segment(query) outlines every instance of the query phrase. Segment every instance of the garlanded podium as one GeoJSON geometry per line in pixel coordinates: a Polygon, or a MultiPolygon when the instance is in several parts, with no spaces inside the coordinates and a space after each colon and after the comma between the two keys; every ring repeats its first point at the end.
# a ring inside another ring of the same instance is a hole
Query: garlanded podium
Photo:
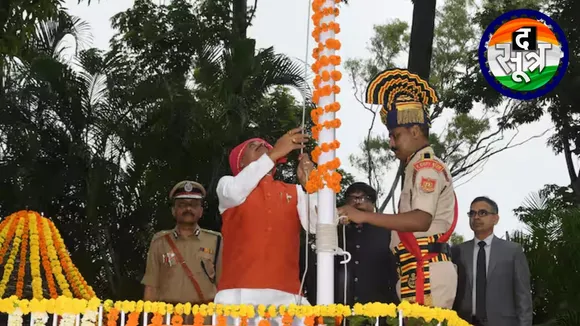
{"type": "Polygon", "coordinates": [[[8,326],[24,325],[24,316],[30,315],[30,325],[87,326],[110,326],[165,325],[182,326],[184,315],[194,315],[194,326],[202,326],[206,316],[213,316],[217,326],[225,326],[228,316],[236,318],[240,325],[247,325],[252,318],[260,326],[268,326],[276,318],[281,318],[282,324],[290,326],[294,316],[303,318],[304,324],[309,326],[325,324],[340,325],[345,318],[366,318],[376,322],[376,317],[386,317],[389,325],[402,325],[403,317],[414,325],[438,325],[459,326],[470,325],[459,318],[454,311],[417,305],[404,302],[399,305],[377,303],[357,304],[353,307],[333,304],[329,305],[305,306],[294,305],[282,306],[222,305],[218,304],[194,305],[187,303],[175,305],[159,302],[100,300],[73,263],[58,230],[52,221],[33,211],[19,211],[5,218],[0,224],[0,260],[3,270],[0,286],[0,313],[8,315],[8,326]],[[24,293],[32,293],[32,298],[23,298],[24,293]]]}

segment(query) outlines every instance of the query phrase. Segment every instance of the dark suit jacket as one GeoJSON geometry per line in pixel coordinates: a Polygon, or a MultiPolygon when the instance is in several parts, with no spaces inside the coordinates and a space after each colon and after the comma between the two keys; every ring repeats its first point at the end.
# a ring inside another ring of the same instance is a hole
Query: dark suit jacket
{"type": "MultiPolygon", "coordinates": [[[[501,239],[494,236],[491,243],[489,263],[487,273],[486,303],[488,320],[487,325],[492,326],[531,326],[533,317],[532,298],[530,284],[530,274],[528,264],[522,248],[519,244],[501,239]]],[[[472,310],[472,295],[474,259],[474,241],[470,240],[452,248],[452,258],[458,269],[458,285],[454,308],[463,319],[471,322],[472,310]]]]}
{"type": "MultiPolygon", "coordinates": [[[[352,306],[356,303],[370,303],[374,302],[389,303],[399,303],[396,288],[398,277],[395,259],[389,247],[391,236],[391,231],[386,229],[367,224],[359,226],[350,223],[344,229],[346,233],[346,249],[351,255],[351,260],[347,265],[346,284],[347,292],[346,303],[352,306]]],[[[344,303],[345,271],[345,265],[339,263],[344,260],[344,256],[337,256],[335,267],[335,302],[344,303]]],[[[343,248],[343,229],[341,225],[338,232],[339,238],[339,246],[343,248]]]]}

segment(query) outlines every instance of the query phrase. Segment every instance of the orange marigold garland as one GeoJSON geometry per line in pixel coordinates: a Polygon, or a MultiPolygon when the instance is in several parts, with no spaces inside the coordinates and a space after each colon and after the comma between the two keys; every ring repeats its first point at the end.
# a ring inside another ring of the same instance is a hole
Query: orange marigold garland
{"type": "Polygon", "coordinates": [[[226,326],[227,324],[227,317],[225,315],[221,314],[219,314],[217,318],[217,326],[226,326]]]}
{"type": "Polygon", "coordinates": [[[284,326],[291,326],[293,322],[293,317],[289,315],[291,314],[285,313],[283,317],[282,318],[282,322],[284,326]]]}
{"type": "Polygon", "coordinates": [[[265,313],[265,316],[259,321],[258,326],[270,326],[271,324],[269,320],[270,316],[268,313],[265,313]]]}
{"type": "Polygon", "coordinates": [[[56,280],[64,296],[72,298],[74,290],[75,297],[90,300],[96,296],[93,290],[86,282],[72,262],[58,231],[52,222],[36,212],[23,210],[14,213],[4,219],[0,224],[0,266],[4,265],[4,272],[0,281],[0,297],[4,296],[12,272],[15,268],[16,261],[19,260],[15,284],[15,297],[23,298],[25,285],[30,283],[32,290],[32,298],[39,300],[43,299],[43,269],[50,298],[56,299],[59,295],[55,281],[56,280]],[[8,250],[10,254],[6,257],[8,250]]]}
{"type": "Polygon", "coordinates": [[[304,319],[304,324],[307,326],[313,326],[315,322],[315,316],[306,316],[304,319]]]}
{"type": "Polygon", "coordinates": [[[163,323],[163,317],[161,313],[155,312],[154,315],[151,320],[151,325],[157,326],[161,326],[163,323]]]}
{"type": "Polygon", "coordinates": [[[37,240],[39,243],[39,248],[42,261],[42,265],[45,272],[45,278],[48,286],[50,297],[55,300],[58,296],[56,285],[54,280],[54,276],[51,270],[51,264],[49,260],[46,238],[41,217],[39,216],[35,216],[36,226],[38,233],[38,239],[33,239],[31,236],[31,242],[37,240]]]}
{"type": "MultiPolygon", "coordinates": [[[[315,76],[313,83],[314,89],[312,101],[318,105],[322,98],[340,93],[340,88],[336,83],[343,77],[339,71],[332,69],[341,64],[341,57],[334,54],[325,55],[325,50],[332,51],[340,51],[341,43],[337,39],[331,38],[321,41],[321,34],[328,32],[336,34],[340,33],[340,25],[333,21],[322,23],[323,18],[327,16],[337,17],[340,9],[336,8],[323,7],[326,0],[314,0],[312,4],[313,13],[312,18],[314,29],[312,35],[318,44],[313,51],[312,57],[316,60],[312,66],[315,76]]],[[[306,188],[309,193],[314,193],[326,186],[337,193],[341,190],[340,183],[343,177],[336,171],[340,166],[339,158],[337,158],[320,165],[310,173],[306,188]]],[[[337,118],[331,120],[321,121],[322,117],[325,113],[335,113],[340,110],[340,105],[337,101],[322,107],[318,107],[311,112],[311,117],[314,123],[312,130],[312,138],[318,141],[320,133],[323,129],[340,128],[341,120],[337,118]]],[[[321,154],[339,149],[340,143],[335,139],[334,142],[318,144],[311,153],[313,162],[318,163],[321,154]]],[[[341,0],[335,0],[337,4],[341,0]]]]}
{"type": "Polygon", "coordinates": [[[29,222],[28,218],[24,218],[24,225],[21,246],[19,264],[18,272],[17,276],[16,289],[15,295],[19,298],[23,297],[22,296],[24,285],[24,280],[26,268],[26,261],[28,250],[29,226],[29,222]]]}
{"type": "Polygon", "coordinates": [[[204,318],[201,313],[196,313],[194,317],[194,326],[203,326],[204,324],[204,318]]]}
{"type": "Polygon", "coordinates": [[[125,325],[126,326],[138,326],[140,314],[140,312],[136,311],[134,311],[129,314],[128,319],[125,325]]]}
{"type": "Polygon", "coordinates": [[[183,324],[183,318],[181,315],[181,314],[174,313],[172,316],[171,321],[172,326],[182,326],[183,324]]]}
{"type": "Polygon", "coordinates": [[[108,313],[107,316],[107,326],[117,326],[117,321],[119,317],[119,310],[115,308],[111,308],[108,313]]]}

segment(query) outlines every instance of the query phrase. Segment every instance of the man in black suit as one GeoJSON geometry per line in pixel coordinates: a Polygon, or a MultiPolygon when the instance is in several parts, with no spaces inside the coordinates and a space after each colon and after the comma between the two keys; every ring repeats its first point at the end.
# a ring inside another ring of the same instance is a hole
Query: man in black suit
{"type": "Polygon", "coordinates": [[[458,285],[454,308],[462,318],[476,326],[531,326],[533,314],[529,267],[521,245],[495,237],[493,230],[499,219],[497,203],[486,197],[477,197],[472,201],[470,210],[468,214],[471,228],[474,232],[474,239],[453,247],[452,252],[452,257],[458,268],[458,285]]]}
{"type": "MultiPolygon", "coordinates": [[[[396,285],[398,278],[394,257],[389,247],[391,238],[391,231],[383,228],[364,223],[359,225],[353,223],[343,226],[339,226],[339,246],[344,249],[343,243],[344,235],[346,235],[346,249],[351,255],[351,260],[346,266],[346,301],[344,296],[345,282],[345,265],[338,262],[344,260],[343,256],[337,256],[335,279],[335,298],[337,303],[345,303],[352,306],[356,303],[370,303],[374,302],[389,303],[398,303],[399,299],[396,293],[396,285]]],[[[375,189],[363,182],[356,182],[349,186],[345,193],[346,205],[351,205],[360,210],[374,212],[377,198],[377,193],[375,189]]]]}

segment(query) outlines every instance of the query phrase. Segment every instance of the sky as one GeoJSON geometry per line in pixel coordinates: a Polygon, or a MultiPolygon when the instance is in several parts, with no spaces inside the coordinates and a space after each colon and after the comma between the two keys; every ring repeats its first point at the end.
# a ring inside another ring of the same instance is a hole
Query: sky
{"type": "MultiPolygon", "coordinates": [[[[523,226],[513,214],[513,209],[519,207],[528,195],[539,190],[546,184],[566,185],[570,182],[566,172],[566,167],[563,155],[557,155],[545,144],[551,133],[549,132],[543,137],[535,138],[521,146],[507,150],[492,157],[485,166],[482,172],[466,183],[455,188],[459,204],[459,217],[456,232],[471,240],[473,234],[469,227],[467,215],[471,200],[478,196],[488,196],[498,203],[500,220],[494,232],[498,236],[505,237],[506,231],[522,230],[523,226]]],[[[274,46],[275,50],[302,61],[305,57],[308,32],[307,32],[309,0],[269,0],[259,1],[255,19],[249,30],[249,36],[255,39],[259,48],[274,46]]],[[[412,23],[412,5],[410,0],[365,0],[363,1],[350,1],[350,5],[341,7],[341,14],[337,20],[341,25],[341,33],[337,36],[343,45],[340,54],[343,59],[367,57],[369,40],[373,34],[373,25],[387,23],[396,18],[412,23]]],[[[338,84],[343,91],[336,97],[343,107],[336,116],[342,120],[342,125],[337,132],[337,139],[342,143],[337,155],[341,160],[346,171],[355,175],[357,181],[365,181],[364,176],[357,172],[349,163],[348,156],[353,153],[360,153],[359,146],[366,136],[372,117],[356,102],[352,86],[346,77],[338,84]]],[[[104,49],[108,48],[109,40],[115,33],[110,24],[110,17],[133,6],[133,0],[92,0],[90,7],[85,3],[77,4],[77,0],[67,0],[65,4],[71,14],[79,17],[91,24],[93,37],[93,46],[104,49]]],[[[520,128],[515,143],[541,133],[552,126],[549,118],[545,117],[538,122],[520,128]]],[[[384,188],[390,188],[396,172],[394,167],[384,178],[384,188]]],[[[373,125],[373,134],[387,136],[386,128],[378,122],[373,125]]],[[[446,121],[444,116],[434,122],[432,132],[441,132],[446,121]]],[[[308,51],[309,63],[313,63],[310,54],[313,42],[309,40],[310,47],[308,51]]]]}

